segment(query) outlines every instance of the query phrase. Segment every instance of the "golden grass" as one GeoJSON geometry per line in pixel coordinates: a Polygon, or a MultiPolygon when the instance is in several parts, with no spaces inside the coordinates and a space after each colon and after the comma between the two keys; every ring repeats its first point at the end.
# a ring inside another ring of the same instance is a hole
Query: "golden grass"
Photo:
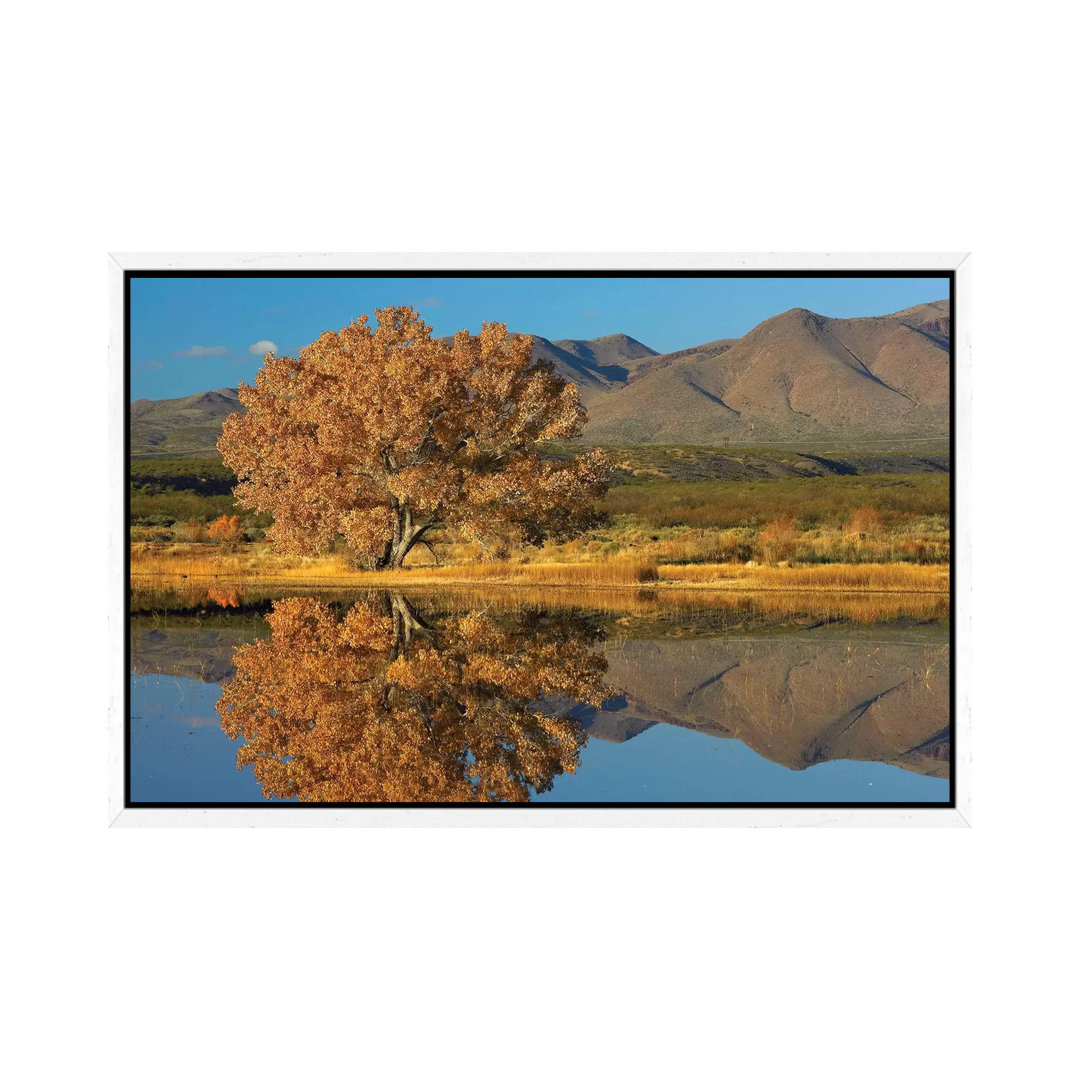
{"type": "Polygon", "coordinates": [[[661,566],[659,570],[660,581],[682,585],[694,584],[785,591],[800,590],[907,592],[926,592],[947,593],[949,589],[949,570],[947,566],[904,563],[862,563],[858,564],[830,564],[792,567],[730,564],[661,566]]]}
{"type": "Polygon", "coordinates": [[[263,548],[231,553],[196,544],[134,545],[131,552],[131,577],[140,583],[186,580],[237,583],[380,587],[466,585],[540,587],[571,587],[589,589],[659,587],[666,591],[671,588],[795,591],[947,593],[950,586],[948,566],[905,563],[831,564],[787,567],[729,563],[671,565],[634,555],[575,562],[492,562],[444,566],[420,566],[392,571],[362,571],[350,569],[343,557],[330,555],[311,558],[279,556],[263,548]]]}
{"type": "Polygon", "coordinates": [[[202,545],[177,544],[162,548],[147,546],[133,547],[131,555],[131,577],[231,581],[258,581],[264,583],[320,584],[341,583],[377,586],[439,584],[450,582],[595,587],[638,586],[659,580],[655,562],[633,556],[574,563],[527,563],[493,562],[445,566],[426,565],[391,571],[367,571],[351,569],[343,557],[330,555],[310,558],[281,556],[265,550],[235,553],[215,551],[202,545]]]}
{"type": "Polygon", "coordinates": [[[949,595],[941,592],[855,592],[759,589],[740,587],[683,587],[673,581],[659,587],[574,589],[559,591],[544,587],[512,585],[493,590],[482,585],[453,584],[438,586],[439,604],[460,604],[464,610],[495,607],[515,610],[524,605],[543,607],[555,601],[594,611],[630,618],[669,618],[675,613],[693,616],[713,612],[748,613],[784,619],[798,617],[832,620],[837,619],[872,624],[902,617],[924,620],[948,621],[949,595]]]}
{"type": "Polygon", "coordinates": [[[132,545],[130,565],[133,578],[149,577],[278,582],[285,583],[321,582],[329,579],[350,581],[360,576],[350,569],[343,556],[327,555],[309,558],[275,555],[262,545],[251,545],[249,550],[228,552],[205,545],[180,543],[168,545],[132,545]]]}
{"type": "MultiPolygon", "coordinates": [[[[396,573],[411,582],[423,580],[554,586],[570,586],[590,588],[638,586],[659,581],[658,569],[654,561],[634,556],[618,556],[605,560],[562,563],[525,563],[495,562],[453,566],[409,568],[396,573]]],[[[376,574],[380,581],[384,575],[376,574]]]]}
{"type": "Polygon", "coordinates": [[[841,619],[860,623],[875,624],[902,617],[923,620],[936,620],[947,622],[949,615],[949,595],[936,592],[846,592],[802,589],[790,591],[751,589],[747,591],[716,591],[701,589],[697,593],[712,599],[751,600],[754,611],[767,615],[781,617],[808,615],[827,620],[841,619]]]}
{"type": "MultiPolygon", "coordinates": [[[[711,625],[714,614],[726,622],[742,623],[747,617],[764,616],[781,619],[841,620],[874,625],[901,617],[947,623],[949,616],[949,596],[941,593],[786,591],[737,588],[681,587],[676,583],[635,588],[596,587],[554,588],[540,585],[506,584],[493,588],[491,583],[408,582],[398,585],[422,602],[444,611],[516,611],[526,607],[546,608],[568,606],[615,617],[618,625],[630,630],[638,620],[676,620],[680,626],[711,625]]],[[[332,596],[340,591],[348,598],[370,586],[336,582],[273,585],[259,580],[242,585],[162,579],[137,581],[133,597],[152,598],[144,610],[156,610],[162,603],[206,611],[238,608],[245,604],[278,597],[282,590],[332,596]]]]}

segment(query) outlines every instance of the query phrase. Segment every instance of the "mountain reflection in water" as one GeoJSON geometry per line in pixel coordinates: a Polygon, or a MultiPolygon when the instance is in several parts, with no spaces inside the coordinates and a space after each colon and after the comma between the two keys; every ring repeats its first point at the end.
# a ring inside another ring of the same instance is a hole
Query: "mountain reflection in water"
{"type": "MultiPolygon", "coordinates": [[[[823,618],[794,610],[778,615],[779,600],[714,603],[710,610],[693,610],[640,598],[577,606],[446,595],[415,597],[386,593],[333,597],[212,596],[132,596],[132,685],[153,696],[152,679],[168,674],[185,683],[222,684],[216,703],[222,730],[194,729],[188,734],[220,740],[233,759],[266,798],[339,803],[581,802],[946,801],[951,770],[948,631],[922,601],[872,625],[855,612],[823,618]],[[728,745],[733,754],[709,754],[728,745]]],[[[155,782],[148,767],[136,788],[151,800],[155,782]]],[[[185,767],[176,753],[164,763],[164,737],[154,767],[185,767]]],[[[171,790],[184,790],[182,773],[171,790]]]]}

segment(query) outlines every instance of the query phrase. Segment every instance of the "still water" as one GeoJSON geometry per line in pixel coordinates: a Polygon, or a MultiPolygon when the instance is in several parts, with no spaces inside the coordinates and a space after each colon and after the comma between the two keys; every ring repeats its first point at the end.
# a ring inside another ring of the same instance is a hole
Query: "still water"
{"type": "Polygon", "coordinates": [[[129,778],[132,803],[264,803],[268,800],[328,803],[947,803],[950,783],[950,661],[947,605],[942,601],[824,602],[819,598],[584,594],[580,593],[371,593],[291,595],[194,588],[185,592],[132,592],[129,778]]]}

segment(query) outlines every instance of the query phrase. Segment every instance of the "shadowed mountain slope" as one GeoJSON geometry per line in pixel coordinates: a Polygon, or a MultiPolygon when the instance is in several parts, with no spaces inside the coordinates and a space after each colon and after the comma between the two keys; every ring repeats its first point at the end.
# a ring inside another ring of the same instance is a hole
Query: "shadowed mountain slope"
{"type": "Polygon", "coordinates": [[[648,360],[649,370],[619,391],[591,402],[587,440],[599,443],[688,443],[802,441],[834,437],[941,436],[949,430],[949,306],[943,301],[877,318],[831,319],[797,308],[767,320],[733,343],[717,342],[668,358],[648,360]]]}
{"type": "Polygon", "coordinates": [[[559,376],[578,385],[581,400],[587,407],[600,396],[619,390],[645,364],[658,355],[654,350],[625,334],[614,334],[589,340],[562,339],[555,341],[533,334],[533,357],[547,360],[559,376]]]}
{"type": "Polygon", "coordinates": [[[152,401],[141,398],[130,405],[131,452],[133,456],[154,454],[169,455],[196,455],[216,452],[216,443],[226,416],[243,409],[239,402],[236,389],[225,388],[181,398],[152,401]]]}

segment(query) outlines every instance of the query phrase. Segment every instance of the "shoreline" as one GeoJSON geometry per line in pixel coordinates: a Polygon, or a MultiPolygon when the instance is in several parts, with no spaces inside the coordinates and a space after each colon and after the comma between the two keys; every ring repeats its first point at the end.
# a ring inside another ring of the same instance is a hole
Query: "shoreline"
{"type": "Polygon", "coordinates": [[[446,568],[437,573],[429,569],[340,572],[327,572],[305,567],[261,572],[223,566],[219,569],[168,567],[164,558],[154,568],[130,567],[131,585],[213,584],[234,586],[318,588],[452,588],[584,590],[592,592],[642,592],[808,593],[854,595],[950,595],[950,568],[936,565],[902,564],[826,564],[793,567],[693,566],[663,565],[655,568],[656,576],[622,580],[601,580],[602,564],[525,564],[517,571],[446,568]]]}
{"type": "Polygon", "coordinates": [[[211,577],[169,576],[145,574],[132,576],[131,585],[194,583],[214,583],[227,586],[290,587],[304,589],[330,588],[415,589],[459,588],[576,590],[590,592],[715,592],[737,594],[757,593],[794,594],[823,594],[873,596],[949,596],[949,589],[898,589],[832,586],[769,586],[719,582],[709,583],[682,583],[677,581],[631,585],[582,585],[504,580],[445,579],[422,581],[358,581],[354,579],[289,579],[215,576],[211,577]]]}

